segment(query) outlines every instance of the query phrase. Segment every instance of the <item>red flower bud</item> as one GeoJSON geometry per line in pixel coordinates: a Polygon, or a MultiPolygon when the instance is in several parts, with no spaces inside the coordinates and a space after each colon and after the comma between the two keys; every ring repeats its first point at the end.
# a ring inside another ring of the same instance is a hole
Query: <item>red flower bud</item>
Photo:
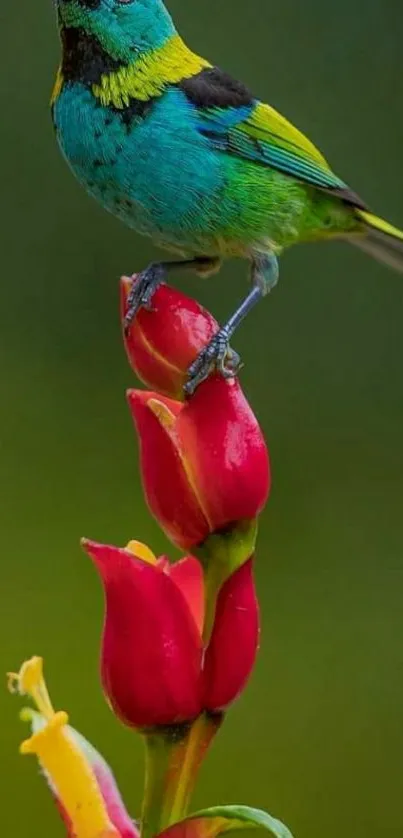
{"type": "Polygon", "coordinates": [[[191,721],[204,711],[219,712],[235,699],[244,687],[254,664],[258,641],[258,605],[255,594],[252,572],[252,560],[248,561],[225,582],[218,596],[215,621],[210,642],[203,656],[204,586],[202,567],[196,558],[189,556],[172,565],[163,557],[157,561],[149,549],[137,542],[131,542],[126,550],[84,540],[83,545],[99,570],[105,590],[106,608],[101,656],[101,673],[104,690],[116,715],[126,724],[143,729],[191,721]]]}
{"type": "Polygon", "coordinates": [[[196,718],[201,710],[201,677],[202,641],[188,603],[176,584],[162,568],[135,556],[128,550],[84,541],[83,545],[95,564],[101,576],[105,591],[106,607],[101,660],[101,674],[104,690],[116,714],[126,725],[142,728],[182,722],[196,718]]]}
{"type": "MultiPolygon", "coordinates": [[[[183,399],[183,387],[187,379],[187,369],[198,354],[218,330],[219,326],[213,317],[197,302],[171,287],[163,284],[155,292],[152,302],[152,312],[142,307],[132,322],[127,334],[124,334],[124,342],[129,362],[138,377],[149,387],[174,398],[183,399]]],[[[123,320],[127,312],[127,301],[132,282],[131,278],[121,277],[121,314],[123,320]]]]}
{"type": "Polygon", "coordinates": [[[253,560],[249,559],[226,580],[218,595],[215,620],[210,642],[205,654],[204,669],[204,681],[205,689],[203,702],[205,709],[215,711],[223,709],[233,701],[243,690],[253,668],[258,647],[259,635],[259,610],[253,578],[253,560]]]}
{"type": "Polygon", "coordinates": [[[128,393],[129,404],[140,439],[141,467],[144,490],[150,510],[172,541],[182,548],[189,549],[201,544],[209,534],[242,520],[254,519],[262,509],[268,495],[270,480],[268,453],[260,427],[237,381],[229,381],[216,374],[202,384],[188,403],[182,404],[152,392],[133,390],[128,393]]]}

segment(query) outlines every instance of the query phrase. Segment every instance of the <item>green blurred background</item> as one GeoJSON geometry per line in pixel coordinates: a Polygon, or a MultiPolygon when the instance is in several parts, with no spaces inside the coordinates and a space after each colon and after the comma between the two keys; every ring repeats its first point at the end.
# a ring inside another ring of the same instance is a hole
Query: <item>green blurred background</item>
{"type": "MultiPolygon", "coordinates": [[[[269,438],[274,480],[270,503],[262,518],[257,564],[263,628],[259,663],[247,692],[232,710],[203,771],[195,803],[242,802],[263,807],[285,820],[298,838],[375,838],[379,835],[402,835],[403,701],[403,279],[352,249],[337,244],[295,249],[284,257],[279,288],[251,317],[234,341],[246,364],[241,379],[269,438]]],[[[103,597],[95,573],[77,545],[81,535],[122,544],[132,536],[149,542],[157,552],[168,545],[147,512],[140,490],[136,445],[124,397],[125,388],[136,383],[123,354],[117,310],[117,277],[140,268],[156,255],[151,243],[136,237],[89,199],[67,170],[54,141],[47,104],[59,53],[52,2],[4,2],[1,13],[2,97],[2,273],[0,314],[2,607],[0,613],[1,670],[13,668],[33,652],[44,655],[49,684],[57,707],[69,709],[73,724],[95,743],[112,764],[133,814],[139,811],[143,768],[141,740],[117,723],[101,696],[97,671],[103,597]]],[[[171,0],[171,9],[190,44],[250,84],[254,91],[287,114],[323,148],[337,171],[379,211],[403,227],[402,129],[403,19],[400,0],[281,0],[204,0],[200,3],[171,0]]],[[[18,744],[26,731],[18,719],[19,702],[0,689],[1,721],[0,793],[2,833],[15,836],[64,835],[34,760],[17,756],[18,744]]],[[[177,283],[224,319],[245,290],[245,265],[229,263],[214,282],[185,277],[177,283]]]]}

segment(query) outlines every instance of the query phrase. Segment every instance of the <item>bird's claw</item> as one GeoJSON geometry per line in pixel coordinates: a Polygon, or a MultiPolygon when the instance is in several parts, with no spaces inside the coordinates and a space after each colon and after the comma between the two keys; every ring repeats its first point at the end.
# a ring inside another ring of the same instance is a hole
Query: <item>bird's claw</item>
{"type": "Polygon", "coordinates": [[[188,380],[184,386],[185,394],[190,397],[197,388],[213,371],[217,371],[221,376],[227,379],[235,377],[238,373],[242,365],[240,357],[229,345],[229,339],[227,331],[223,327],[214,337],[200,353],[196,359],[191,365],[188,370],[188,380]]]}
{"type": "Polygon", "coordinates": [[[149,311],[153,310],[152,303],[152,299],[155,292],[159,285],[163,282],[165,275],[165,270],[164,265],[158,264],[152,264],[139,274],[133,276],[132,284],[127,301],[127,311],[124,320],[124,331],[126,335],[132,322],[141,307],[149,311]]]}

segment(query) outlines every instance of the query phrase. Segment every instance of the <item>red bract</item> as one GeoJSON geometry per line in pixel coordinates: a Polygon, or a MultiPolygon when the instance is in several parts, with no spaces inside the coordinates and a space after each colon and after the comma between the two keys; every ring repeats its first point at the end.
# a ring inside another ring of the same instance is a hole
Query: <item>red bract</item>
{"type": "MultiPolygon", "coordinates": [[[[124,336],[125,347],[130,364],[140,379],[148,386],[168,396],[183,400],[183,388],[187,378],[187,369],[201,350],[210,340],[217,331],[219,327],[214,318],[197,302],[175,289],[163,284],[158,288],[153,297],[151,311],[141,308],[132,322],[128,331],[124,336]]],[[[121,313],[123,321],[127,311],[127,299],[133,280],[124,276],[121,281],[121,313]]]]}
{"type": "Polygon", "coordinates": [[[197,717],[201,708],[201,677],[202,641],[187,601],[174,581],[159,567],[135,556],[126,550],[85,541],[83,545],[96,565],[103,582],[106,599],[106,607],[101,660],[101,676],[105,692],[117,716],[126,724],[140,728],[181,722],[197,717]]]}
{"type": "Polygon", "coordinates": [[[244,687],[253,666],[258,642],[258,607],[254,591],[251,560],[247,562],[232,575],[222,587],[217,602],[216,618],[210,642],[203,656],[204,586],[201,566],[195,558],[187,557],[171,566],[166,558],[151,562],[145,555],[145,548],[137,545],[138,556],[132,554],[137,543],[133,542],[127,550],[84,541],[83,545],[100,572],[106,595],[106,609],[101,658],[101,671],[104,690],[117,716],[126,724],[144,729],[190,721],[206,710],[217,713],[234,700],[244,687]]]}
{"type": "Polygon", "coordinates": [[[258,647],[259,633],[259,610],[253,578],[253,560],[249,559],[224,583],[218,596],[215,621],[210,642],[206,654],[204,669],[204,697],[203,701],[205,709],[213,711],[225,708],[240,694],[247,682],[254,664],[258,647]]]}
{"type": "Polygon", "coordinates": [[[203,543],[208,535],[241,521],[255,519],[263,507],[269,491],[270,479],[268,453],[260,427],[237,381],[224,379],[215,374],[200,386],[193,397],[185,405],[154,392],[134,390],[128,392],[129,405],[140,438],[141,468],[144,490],[150,510],[173,542],[185,550],[203,543]]]}

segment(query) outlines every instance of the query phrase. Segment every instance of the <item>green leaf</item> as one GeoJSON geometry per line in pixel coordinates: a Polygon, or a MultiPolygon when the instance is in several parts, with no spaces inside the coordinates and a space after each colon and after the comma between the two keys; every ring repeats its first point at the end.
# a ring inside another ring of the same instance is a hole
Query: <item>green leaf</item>
{"type": "Polygon", "coordinates": [[[285,825],[262,810],[239,805],[219,806],[199,811],[182,821],[175,824],[164,831],[159,838],[169,838],[214,838],[225,833],[235,830],[261,828],[271,833],[274,838],[293,838],[291,833],[285,825]]]}

